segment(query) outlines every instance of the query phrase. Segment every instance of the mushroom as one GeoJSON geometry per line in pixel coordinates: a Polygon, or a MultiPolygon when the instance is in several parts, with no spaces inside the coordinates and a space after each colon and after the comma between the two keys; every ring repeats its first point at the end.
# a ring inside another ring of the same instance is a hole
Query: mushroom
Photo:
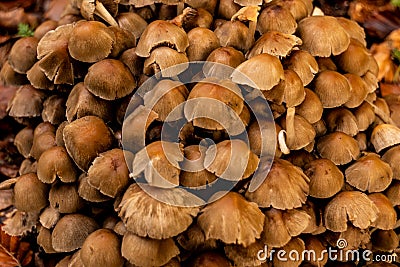
{"type": "Polygon", "coordinates": [[[111,26],[107,28],[110,29],[113,33],[115,37],[115,39],[111,52],[109,56],[114,58],[119,56],[122,52],[128,49],[132,48],[136,46],[136,41],[134,35],[129,31],[118,26],[111,26]]]}
{"type": "Polygon", "coordinates": [[[226,244],[239,244],[246,247],[255,242],[257,238],[259,238],[263,228],[264,220],[264,214],[259,209],[256,204],[248,201],[238,193],[232,192],[228,192],[222,197],[203,208],[197,219],[198,224],[203,231],[207,239],[219,239],[226,244]]]}
{"type": "Polygon", "coordinates": [[[310,256],[310,257],[305,260],[310,263],[311,266],[324,266],[328,263],[329,258],[327,254],[323,255],[326,248],[325,245],[322,240],[315,236],[308,236],[304,238],[303,239],[303,240],[305,244],[305,251],[311,251],[315,252],[315,255],[320,255],[320,257],[316,257],[310,256]]]}
{"type": "Polygon", "coordinates": [[[232,81],[240,84],[244,84],[264,91],[270,90],[282,80],[284,79],[284,71],[279,59],[275,57],[268,54],[261,54],[256,56],[255,56],[244,62],[239,65],[235,70],[232,75],[232,81]],[[244,79],[243,73],[247,77],[244,79]],[[265,73],[269,73],[269,75],[264,75],[265,73]]]}
{"type": "Polygon", "coordinates": [[[66,102],[64,97],[56,95],[52,95],[45,100],[43,104],[42,117],[43,121],[45,122],[49,122],[55,125],[57,125],[61,123],[61,122],[65,120],[65,109],[64,107],[66,102]]]}
{"type": "Polygon", "coordinates": [[[374,202],[374,203],[378,209],[378,216],[377,220],[371,225],[379,229],[384,230],[389,230],[394,229],[397,219],[397,215],[395,210],[393,207],[391,202],[384,194],[380,193],[374,193],[367,196],[374,202]]]}
{"type": "Polygon", "coordinates": [[[333,196],[341,190],[344,185],[344,175],[340,170],[333,162],[328,159],[316,159],[305,165],[304,172],[310,180],[309,186],[310,188],[309,195],[316,198],[329,198],[333,196]]]}
{"type": "Polygon", "coordinates": [[[218,17],[223,19],[230,20],[234,14],[238,12],[240,10],[241,6],[233,1],[234,0],[220,0],[218,4],[218,17]]]}
{"type": "Polygon", "coordinates": [[[249,46],[250,44],[248,40],[249,34],[250,29],[246,27],[246,25],[240,21],[236,20],[234,21],[225,21],[214,30],[215,35],[218,37],[220,45],[226,47],[233,47],[241,51],[246,51],[250,48],[249,46]]]}
{"type": "Polygon", "coordinates": [[[257,25],[257,18],[259,14],[260,7],[258,6],[262,4],[262,1],[256,0],[258,1],[252,2],[245,1],[240,5],[244,6],[236,13],[231,17],[231,21],[233,21],[237,19],[243,22],[248,21],[249,24],[247,34],[247,40],[246,44],[248,48],[252,47],[254,43],[254,39],[257,25]]]}
{"type": "Polygon", "coordinates": [[[214,251],[207,251],[193,257],[190,261],[190,266],[197,267],[228,267],[232,266],[228,259],[223,255],[214,251]]]}
{"type": "Polygon", "coordinates": [[[375,204],[364,193],[357,191],[345,191],[338,194],[326,205],[324,215],[325,224],[326,228],[334,232],[342,232],[346,230],[348,221],[360,229],[365,229],[372,225],[372,223],[376,221],[378,217],[378,210],[375,204]]]}
{"type": "Polygon", "coordinates": [[[264,250],[265,246],[263,243],[258,240],[257,241],[253,243],[246,247],[244,247],[240,245],[226,245],[224,248],[225,255],[232,261],[234,262],[235,266],[264,266],[261,264],[265,263],[266,260],[261,259],[261,260],[257,257],[258,253],[260,250],[264,250]]]}
{"type": "Polygon", "coordinates": [[[372,233],[371,238],[373,249],[376,250],[386,252],[391,252],[396,249],[399,245],[399,238],[394,230],[382,230],[378,229],[372,233]]]}
{"type": "MultiPolygon", "coordinates": [[[[297,255],[303,255],[303,251],[305,250],[305,244],[303,240],[298,237],[294,238],[287,244],[283,247],[280,250],[285,251],[285,255],[296,252],[297,255]]],[[[279,267],[283,267],[288,265],[291,266],[299,266],[301,263],[301,257],[294,257],[294,261],[285,262],[287,261],[281,261],[277,255],[280,255],[278,254],[274,254],[273,256],[272,263],[273,261],[273,266],[279,267]]]]}
{"type": "Polygon", "coordinates": [[[121,243],[118,237],[115,233],[110,230],[106,229],[100,229],[91,233],[85,240],[80,251],[80,256],[81,260],[85,267],[95,267],[103,265],[111,267],[122,267],[124,264],[124,260],[121,254],[121,243]]]}
{"type": "Polygon", "coordinates": [[[245,195],[248,200],[256,202],[260,207],[264,208],[271,207],[284,210],[300,207],[305,203],[309,190],[309,179],[300,168],[283,159],[274,159],[271,169],[263,183],[253,192],[247,191],[245,195]]]}
{"type": "Polygon", "coordinates": [[[221,142],[214,146],[210,146],[205,153],[204,164],[205,168],[210,172],[221,178],[231,181],[238,181],[247,178],[252,174],[253,174],[258,166],[259,160],[257,156],[251,151],[246,143],[240,139],[226,140],[221,142]]]}
{"type": "Polygon", "coordinates": [[[185,250],[189,252],[194,251],[205,251],[214,249],[218,248],[217,240],[213,239],[207,239],[206,241],[206,238],[203,232],[197,223],[196,224],[192,224],[188,229],[176,237],[177,243],[185,250]]]}
{"type": "Polygon", "coordinates": [[[27,71],[33,66],[37,59],[36,58],[37,53],[38,39],[34,37],[24,37],[17,40],[12,47],[9,53],[8,58],[8,62],[12,69],[16,72],[22,74],[26,74],[27,71]]]}
{"type": "Polygon", "coordinates": [[[121,98],[128,95],[134,90],[136,86],[136,82],[133,76],[130,71],[121,61],[113,59],[104,59],[92,65],[88,70],[88,72],[84,79],[84,85],[88,91],[97,96],[103,99],[108,100],[112,100],[121,98]]]}
{"type": "Polygon", "coordinates": [[[143,32],[146,28],[148,25],[145,19],[140,16],[139,14],[132,12],[122,12],[117,15],[116,19],[118,24],[120,28],[128,31],[134,35],[135,41],[140,38],[143,32]]]}
{"type": "Polygon", "coordinates": [[[129,182],[129,171],[125,161],[124,151],[116,148],[102,153],[96,158],[94,160],[88,171],[87,179],[89,184],[93,187],[98,190],[103,194],[110,197],[114,198],[125,189],[129,182]]]}
{"type": "Polygon", "coordinates": [[[314,74],[318,73],[319,68],[318,64],[316,60],[309,52],[301,50],[296,50],[291,53],[290,56],[286,58],[283,62],[284,67],[291,70],[295,71],[299,76],[302,81],[304,86],[308,85],[314,78],[314,74]]]}
{"type": "Polygon", "coordinates": [[[52,81],[48,79],[44,72],[42,70],[40,66],[40,61],[38,61],[26,72],[27,76],[26,76],[31,84],[31,85],[37,89],[43,89],[52,90],[54,89],[54,85],[52,81]]]}
{"type": "Polygon", "coordinates": [[[319,73],[314,81],[314,91],[318,96],[323,104],[324,108],[332,108],[340,106],[350,100],[351,94],[351,87],[350,83],[346,78],[346,77],[335,71],[326,70],[319,73]]]}
{"type": "Polygon", "coordinates": [[[34,37],[38,40],[39,40],[48,32],[57,28],[58,24],[58,22],[54,20],[50,19],[43,21],[42,23],[35,28],[34,34],[33,38],[34,37]]]}
{"type": "Polygon", "coordinates": [[[35,173],[29,173],[19,177],[16,182],[14,188],[13,195],[14,193],[14,206],[20,211],[28,212],[39,211],[43,208],[47,206],[48,202],[47,197],[49,189],[47,185],[46,185],[40,181],[35,173]]]}
{"type": "Polygon", "coordinates": [[[252,47],[246,55],[247,59],[259,54],[266,53],[275,56],[280,57],[284,57],[288,56],[293,49],[297,46],[301,45],[302,43],[301,39],[295,36],[296,35],[287,34],[277,31],[268,31],[261,36],[252,47]]]}
{"type": "Polygon", "coordinates": [[[198,27],[193,29],[188,32],[189,46],[187,50],[187,54],[189,61],[205,61],[211,52],[216,49],[220,47],[220,44],[218,39],[214,32],[206,28],[198,27]]]}
{"type": "Polygon", "coordinates": [[[99,202],[104,202],[110,200],[111,198],[106,196],[101,193],[95,188],[89,184],[87,175],[85,173],[80,175],[78,183],[78,193],[80,197],[87,201],[96,203],[99,202]]]}
{"type": "Polygon", "coordinates": [[[392,180],[393,174],[392,170],[390,167],[390,165],[380,159],[379,155],[372,153],[368,153],[368,154],[360,158],[354,163],[346,169],[345,174],[347,182],[351,185],[362,191],[375,192],[380,192],[386,189],[390,184],[392,180]]]}
{"type": "Polygon", "coordinates": [[[258,19],[257,29],[261,34],[265,34],[269,31],[278,31],[287,34],[292,34],[296,31],[297,25],[296,21],[290,11],[286,8],[284,3],[277,3],[268,6],[262,10],[258,19]]]}
{"type": "Polygon", "coordinates": [[[389,147],[396,145],[400,143],[400,129],[397,127],[393,125],[389,124],[380,124],[373,129],[371,136],[371,141],[377,153],[389,147]]]}
{"type": "Polygon", "coordinates": [[[84,215],[75,213],[76,214],[68,214],[62,217],[57,223],[52,232],[51,238],[53,247],[55,251],[60,252],[70,252],[75,250],[81,247],[87,237],[99,227],[95,221],[95,220],[91,218],[84,215]]]}
{"type": "Polygon", "coordinates": [[[162,45],[166,45],[173,48],[182,54],[186,50],[189,45],[189,41],[187,35],[184,30],[177,26],[169,22],[160,20],[156,20],[149,24],[144,31],[137,45],[136,54],[140,56],[145,58],[149,57],[152,50],[162,45]]]}
{"type": "Polygon", "coordinates": [[[143,237],[147,237],[155,239],[165,239],[176,236],[187,229],[199,211],[199,208],[170,205],[171,202],[165,203],[154,198],[148,194],[148,190],[152,190],[151,193],[159,195],[164,194],[164,197],[175,197],[171,194],[177,193],[172,191],[166,191],[162,189],[140,186],[136,184],[132,184],[124,194],[120,203],[117,208],[118,212],[128,231],[136,235],[143,237]],[[144,187],[146,191],[142,191],[141,187],[144,187]]]}
{"type": "MultiPolygon", "coordinates": [[[[370,246],[371,237],[370,236],[370,231],[367,229],[360,229],[351,225],[353,224],[348,223],[347,229],[342,232],[332,232],[330,231],[325,233],[324,236],[327,242],[332,246],[336,247],[341,240],[346,240],[347,246],[343,248],[344,252],[351,250],[355,250],[359,248],[366,248],[370,246]]],[[[345,244],[339,243],[343,245],[345,244]]]]}
{"type": "Polygon", "coordinates": [[[355,108],[361,105],[366,98],[368,94],[368,89],[366,84],[363,79],[359,77],[360,76],[353,74],[349,73],[344,75],[348,80],[350,84],[351,88],[351,94],[349,99],[344,105],[349,108],[355,108]]]}
{"type": "Polygon", "coordinates": [[[299,21],[304,18],[309,16],[312,12],[314,7],[313,6],[312,1],[308,0],[280,0],[279,2],[283,5],[284,5],[286,9],[288,9],[296,21],[299,21]]]}
{"type": "Polygon", "coordinates": [[[172,238],[164,239],[162,240],[146,238],[147,237],[141,237],[129,232],[127,232],[123,237],[121,249],[122,255],[125,258],[132,264],[138,266],[162,266],[168,263],[169,261],[180,253],[179,249],[172,238]]]}
{"type": "Polygon", "coordinates": [[[344,133],[340,132],[334,132],[320,138],[317,142],[317,150],[321,157],[329,159],[337,165],[343,165],[348,163],[358,158],[360,154],[360,150],[357,141],[348,135],[344,133]]]}
{"type": "Polygon", "coordinates": [[[398,163],[400,159],[400,146],[396,146],[396,147],[391,148],[385,152],[386,153],[382,156],[382,160],[389,164],[393,172],[393,179],[400,180],[400,166],[398,163]]]}
{"type": "Polygon", "coordinates": [[[330,132],[339,131],[344,133],[350,136],[354,136],[358,134],[359,131],[358,126],[357,120],[356,118],[351,111],[345,108],[334,108],[336,109],[329,110],[325,118],[326,125],[327,127],[330,132]]]}
{"type": "Polygon", "coordinates": [[[56,183],[52,185],[49,193],[49,197],[50,205],[53,209],[57,209],[61,213],[74,213],[82,208],[84,203],[78,194],[78,190],[77,185],[72,183],[68,184],[56,183]]]}
{"type": "Polygon", "coordinates": [[[187,69],[189,65],[188,62],[189,61],[187,57],[184,53],[180,53],[173,49],[168,47],[161,46],[154,49],[151,53],[149,57],[145,59],[143,73],[147,75],[157,74],[163,77],[173,77],[179,74],[187,69]]]}
{"type": "Polygon", "coordinates": [[[313,124],[317,122],[322,118],[323,110],[323,106],[320,99],[319,99],[318,95],[311,90],[307,88],[304,88],[305,94],[305,98],[301,104],[297,106],[296,105],[295,113],[299,115],[308,121],[308,122],[313,124]]]}
{"type": "Polygon", "coordinates": [[[113,0],[73,0],[71,3],[80,9],[81,15],[87,20],[95,20],[95,15],[99,17],[111,25],[117,26],[114,16],[118,13],[118,5],[119,1],[113,0]]]}
{"type": "Polygon", "coordinates": [[[25,75],[21,74],[18,73],[13,70],[7,60],[6,62],[4,62],[0,71],[0,81],[2,84],[10,86],[11,85],[23,85],[27,83],[28,83],[28,81],[25,75]]]}
{"type": "Polygon", "coordinates": [[[356,40],[361,43],[364,47],[367,45],[365,38],[366,38],[366,35],[364,30],[357,22],[347,18],[341,17],[336,17],[336,19],[341,26],[343,27],[350,37],[351,38],[356,40]]]}
{"type": "Polygon", "coordinates": [[[364,102],[353,111],[353,113],[357,121],[357,123],[359,131],[364,131],[368,129],[370,125],[374,122],[375,118],[375,113],[373,108],[369,103],[364,101],[364,102]]]}
{"type": "Polygon", "coordinates": [[[321,72],[325,70],[329,70],[336,71],[338,70],[337,67],[333,61],[329,56],[329,58],[325,57],[318,57],[316,58],[318,65],[320,73],[321,72]]]}
{"type": "Polygon", "coordinates": [[[348,49],[350,42],[349,34],[345,30],[334,17],[328,16],[310,16],[300,21],[298,25],[298,33],[303,42],[301,48],[311,53],[312,56],[328,57],[332,55],[339,55],[348,49]]]}
{"type": "Polygon", "coordinates": [[[28,158],[29,156],[30,151],[33,144],[33,131],[32,127],[27,126],[21,130],[17,133],[14,139],[14,144],[16,147],[18,151],[23,157],[28,158]]]}
{"type": "Polygon", "coordinates": [[[43,227],[40,227],[38,231],[37,239],[36,240],[38,245],[42,248],[44,252],[48,254],[57,253],[52,246],[51,237],[51,230],[47,229],[43,227]]]}
{"type": "Polygon", "coordinates": [[[41,213],[39,219],[39,221],[42,226],[43,227],[49,229],[53,228],[59,220],[60,218],[60,212],[56,209],[55,209],[50,206],[47,206],[41,213]]]}
{"type": "Polygon", "coordinates": [[[345,72],[351,73],[360,76],[364,75],[369,69],[370,65],[369,63],[372,57],[372,56],[364,45],[357,40],[351,38],[350,43],[347,49],[342,53],[336,56],[335,59],[338,67],[345,72]]]}
{"type": "Polygon", "coordinates": [[[73,161],[69,156],[66,149],[60,146],[54,146],[43,152],[38,161],[37,170],[37,174],[40,181],[50,184],[56,181],[58,177],[62,182],[67,183],[75,182],[77,179],[77,170],[75,165],[73,161]]]}
{"type": "Polygon", "coordinates": [[[34,131],[33,142],[29,156],[33,157],[34,159],[39,160],[41,154],[50,148],[55,146],[55,131],[54,126],[47,122],[42,122],[44,123],[41,123],[36,127],[34,131]]]}
{"type": "Polygon", "coordinates": [[[66,149],[71,157],[79,168],[86,171],[89,168],[89,164],[95,159],[98,154],[107,150],[110,148],[114,140],[113,135],[105,124],[100,118],[93,116],[85,116],[66,125],[63,131],[63,140],[64,140],[66,149]]]}

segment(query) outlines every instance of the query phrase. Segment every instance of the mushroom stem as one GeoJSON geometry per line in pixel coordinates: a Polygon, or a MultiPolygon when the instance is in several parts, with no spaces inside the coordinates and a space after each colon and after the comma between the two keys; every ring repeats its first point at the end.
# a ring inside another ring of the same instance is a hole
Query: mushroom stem
{"type": "Polygon", "coordinates": [[[278,140],[279,148],[283,154],[288,155],[286,154],[290,154],[290,150],[287,146],[286,141],[286,132],[285,130],[281,130],[278,134],[278,140]]]}
{"type": "Polygon", "coordinates": [[[372,103],[373,102],[367,101],[365,102],[369,103],[372,106],[376,115],[377,116],[383,121],[385,122],[383,123],[389,124],[396,125],[392,119],[383,111],[377,106],[372,103]]]}
{"type": "Polygon", "coordinates": [[[104,20],[112,26],[114,26],[118,27],[118,24],[108,11],[100,1],[96,0],[95,10],[94,14],[95,14],[104,20]]]}

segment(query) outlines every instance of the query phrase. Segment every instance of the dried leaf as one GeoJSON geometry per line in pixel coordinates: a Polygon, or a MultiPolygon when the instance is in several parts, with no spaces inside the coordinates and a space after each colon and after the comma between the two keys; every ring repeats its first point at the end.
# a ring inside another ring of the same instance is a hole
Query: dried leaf
{"type": "Polygon", "coordinates": [[[0,226],[0,267],[13,267],[17,266],[21,267],[28,266],[32,262],[33,256],[33,252],[30,248],[30,244],[27,242],[21,241],[19,237],[9,235],[3,231],[2,226],[0,226]]]}

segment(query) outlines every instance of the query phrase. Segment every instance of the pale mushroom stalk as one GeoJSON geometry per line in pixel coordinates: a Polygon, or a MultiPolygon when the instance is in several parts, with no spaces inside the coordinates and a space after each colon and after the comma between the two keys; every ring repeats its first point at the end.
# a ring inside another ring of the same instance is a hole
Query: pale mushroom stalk
{"type": "Polygon", "coordinates": [[[231,21],[233,21],[237,19],[244,22],[244,21],[248,21],[249,23],[249,28],[247,38],[247,46],[248,50],[253,45],[254,41],[254,37],[256,29],[257,24],[257,20],[259,13],[260,7],[258,6],[246,6],[242,8],[237,12],[237,13],[232,16],[231,21]]]}
{"type": "Polygon", "coordinates": [[[98,16],[108,23],[112,26],[114,26],[118,27],[118,24],[105,7],[100,1],[96,0],[95,5],[95,9],[94,14],[98,16]]]}
{"type": "Polygon", "coordinates": [[[295,124],[294,126],[295,107],[290,107],[287,109],[286,120],[286,131],[282,130],[278,135],[278,140],[281,151],[285,154],[289,154],[290,150],[287,146],[288,143],[293,143],[294,139],[296,138],[295,135],[295,124]],[[282,131],[286,134],[286,141],[285,139],[283,134],[282,133],[281,135],[282,131]]]}

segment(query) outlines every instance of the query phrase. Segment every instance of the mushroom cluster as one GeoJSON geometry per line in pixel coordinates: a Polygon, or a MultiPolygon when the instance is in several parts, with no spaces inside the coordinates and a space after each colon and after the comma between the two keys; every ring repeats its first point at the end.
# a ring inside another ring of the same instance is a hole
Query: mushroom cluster
{"type": "Polygon", "coordinates": [[[0,184],[0,190],[13,188],[15,212],[6,222],[5,230],[16,236],[37,228],[37,242],[44,253],[67,253],[57,266],[196,266],[324,266],[329,261],[334,267],[344,264],[326,257],[284,262],[272,253],[263,259],[257,255],[266,248],[301,252],[308,249],[320,252],[344,239],[348,242],[344,250],[369,249],[376,253],[391,254],[399,246],[400,166],[400,130],[394,121],[387,101],[377,92],[379,67],[367,48],[364,30],[357,23],[346,18],[326,16],[315,10],[311,0],[184,0],[137,1],[133,0],[71,0],[59,21],[45,21],[38,26],[33,37],[24,37],[15,41],[1,67],[0,79],[4,84],[20,86],[8,106],[8,115],[25,126],[16,136],[15,145],[24,159],[17,178],[0,184]],[[231,185],[228,192],[220,191],[199,198],[199,193],[222,183],[231,185]],[[255,116],[266,112],[259,103],[269,103],[272,123],[255,116]],[[205,61],[200,73],[190,73],[190,62],[205,61]],[[266,150],[272,151],[270,168],[261,165],[266,150]],[[257,186],[250,184],[256,173],[264,175],[257,186]],[[262,136],[270,132],[276,143],[268,142],[262,136]],[[191,83],[181,83],[181,76],[190,76],[191,83]],[[248,136],[248,143],[239,138],[242,134],[248,136]],[[176,130],[179,136],[167,136],[176,130]]]}

